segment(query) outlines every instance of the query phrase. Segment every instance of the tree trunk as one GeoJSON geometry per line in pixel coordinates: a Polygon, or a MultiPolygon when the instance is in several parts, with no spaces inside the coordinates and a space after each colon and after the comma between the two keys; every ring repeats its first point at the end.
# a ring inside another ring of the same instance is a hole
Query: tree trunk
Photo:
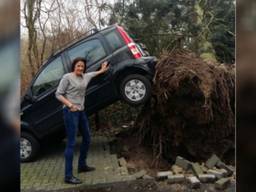
{"type": "MultiPolygon", "coordinates": [[[[198,35],[196,43],[197,50],[199,51],[201,58],[202,58],[206,61],[210,61],[215,62],[217,61],[214,48],[209,38],[209,35],[210,31],[209,26],[212,22],[214,18],[214,17],[208,10],[207,13],[208,15],[212,15],[211,16],[209,20],[206,19],[206,13],[205,8],[207,7],[203,7],[201,4],[201,1],[196,1],[195,4],[194,8],[196,15],[197,13],[196,21],[197,25],[202,27],[201,28],[200,32],[198,35]]],[[[207,6],[207,3],[205,3],[205,6],[207,6]]]]}

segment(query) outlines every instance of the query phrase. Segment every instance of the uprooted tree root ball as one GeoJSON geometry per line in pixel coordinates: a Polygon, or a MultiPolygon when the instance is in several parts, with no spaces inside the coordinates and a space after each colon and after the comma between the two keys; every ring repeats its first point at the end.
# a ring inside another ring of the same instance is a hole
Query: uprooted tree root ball
{"type": "Polygon", "coordinates": [[[206,62],[191,52],[183,50],[177,50],[172,52],[162,54],[156,66],[156,71],[152,88],[153,96],[145,105],[138,116],[135,126],[138,134],[142,142],[152,145],[152,148],[157,160],[162,157],[172,160],[178,155],[182,155],[192,160],[206,160],[213,152],[224,159],[234,159],[235,131],[235,70],[234,65],[229,65],[206,62]],[[233,157],[224,157],[228,154],[233,157]]]}

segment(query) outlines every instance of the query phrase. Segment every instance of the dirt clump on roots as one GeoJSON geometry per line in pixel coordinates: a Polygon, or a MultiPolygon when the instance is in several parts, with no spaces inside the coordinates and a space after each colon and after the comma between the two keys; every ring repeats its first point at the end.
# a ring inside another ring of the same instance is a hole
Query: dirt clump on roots
{"type": "Polygon", "coordinates": [[[233,64],[223,64],[206,62],[192,52],[184,50],[176,50],[171,52],[162,54],[156,66],[156,71],[152,87],[152,97],[143,107],[136,121],[135,126],[141,142],[152,146],[153,151],[157,160],[163,157],[174,162],[176,155],[181,155],[191,160],[204,161],[214,153],[229,163],[234,163],[235,129],[235,68],[233,64]]]}

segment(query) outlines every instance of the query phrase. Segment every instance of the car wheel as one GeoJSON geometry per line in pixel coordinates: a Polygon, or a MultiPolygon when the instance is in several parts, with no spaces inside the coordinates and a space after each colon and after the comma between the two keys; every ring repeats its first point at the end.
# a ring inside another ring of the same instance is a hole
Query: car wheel
{"type": "Polygon", "coordinates": [[[21,133],[20,142],[20,158],[21,162],[28,162],[34,160],[38,152],[39,148],[39,144],[35,137],[28,133],[24,132],[21,133]]]}
{"type": "Polygon", "coordinates": [[[125,78],[123,80],[121,83],[120,88],[121,94],[123,98],[128,104],[133,105],[139,105],[145,103],[149,98],[151,94],[151,84],[149,80],[145,77],[141,75],[137,74],[132,74],[134,75],[129,75],[125,78]]]}

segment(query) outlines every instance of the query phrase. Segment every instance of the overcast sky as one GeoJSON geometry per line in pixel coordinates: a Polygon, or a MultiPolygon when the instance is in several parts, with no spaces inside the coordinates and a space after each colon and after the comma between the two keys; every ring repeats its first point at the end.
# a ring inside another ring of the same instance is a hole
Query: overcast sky
{"type": "MultiPolygon", "coordinates": [[[[73,9],[78,10],[80,11],[76,12],[77,16],[76,19],[77,25],[89,25],[88,21],[86,20],[84,8],[85,6],[85,0],[59,0],[64,4],[62,4],[66,11],[67,10],[71,10],[73,9]]],[[[25,21],[23,12],[24,2],[27,0],[21,0],[20,3],[20,20],[21,26],[20,24],[21,34],[21,38],[23,38],[27,36],[27,29],[23,26],[25,26],[25,21]]],[[[56,0],[43,0],[42,3],[42,5],[43,9],[48,7],[49,8],[51,3],[54,1],[56,2],[56,0]]],[[[51,28],[51,22],[54,22],[54,17],[56,16],[57,18],[58,11],[55,11],[55,12],[51,14],[51,19],[47,22],[48,26],[46,27],[51,28]]],[[[119,0],[97,0],[100,2],[98,3],[104,2],[108,3],[113,4],[119,0]]],[[[91,13],[94,15],[95,21],[97,17],[98,19],[97,12],[95,9],[96,8],[92,6],[91,9],[91,13]]],[[[109,13],[103,12],[102,14],[102,18],[107,18],[109,13]]],[[[88,2],[92,2],[94,6],[95,4],[95,0],[88,0],[88,2]]],[[[63,18],[62,23],[63,27],[65,27],[65,19],[64,20],[63,18]]],[[[46,17],[45,13],[42,12],[42,18],[46,17]]],[[[65,18],[65,14],[63,12],[62,14],[60,14],[65,18]]],[[[54,7],[56,7],[58,3],[54,3],[54,7]]]]}

